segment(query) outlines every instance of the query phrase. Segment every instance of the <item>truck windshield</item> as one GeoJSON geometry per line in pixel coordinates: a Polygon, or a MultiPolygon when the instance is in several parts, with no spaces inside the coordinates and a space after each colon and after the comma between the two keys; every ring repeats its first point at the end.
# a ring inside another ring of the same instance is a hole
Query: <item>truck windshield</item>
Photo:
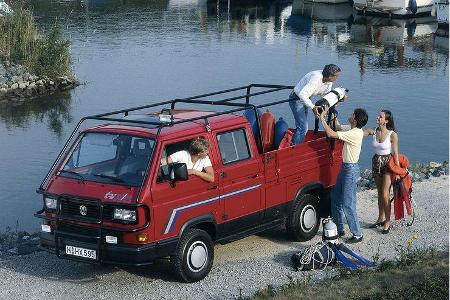
{"type": "Polygon", "coordinates": [[[89,181],[95,181],[105,183],[133,186],[140,186],[142,185],[155,141],[153,139],[121,134],[97,133],[85,133],[71,153],[64,166],[59,172],[59,176],[74,178],[89,181]]]}

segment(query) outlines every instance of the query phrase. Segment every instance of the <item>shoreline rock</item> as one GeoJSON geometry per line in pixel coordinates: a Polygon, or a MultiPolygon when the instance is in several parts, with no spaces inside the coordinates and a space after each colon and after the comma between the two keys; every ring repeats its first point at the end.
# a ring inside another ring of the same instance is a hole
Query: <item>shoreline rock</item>
{"type": "MultiPolygon", "coordinates": [[[[4,232],[0,231],[0,259],[4,258],[8,256],[13,256],[29,254],[34,252],[41,251],[39,247],[39,233],[35,233],[31,234],[27,232],[17,230],[13,231],[8,226],[4,232]]],[[[419,182],[434,177],[438,177],[449,174],[449,163],[445,161],[441,163],[432,161],[428,163],[415,163],[410,166],[410,172],[413,182],[419,182]]],[[[376,186],[372,176],[372,170],[366,169],[361,172],[361,177],[358,183],[358,191],[374,189],[377,187],[376,186]]]]}
{"type": "MultiPolygon", "coordinates": [[[[439,177],[443,175],[449,175],[449,165],[448,161],[438,162],[432,161],[428,163],[413,163],[410,165],[409,172],[413,183],[416,182],[420,182],[426,179],[433,177],[439,177]]],[[[358,182],[358,190],[376,189],[376,185],[373,177],[371,169],[366,169],[361,171],[360,178],[358,182]]]]}
{"type": "Polygon", "coordinates": [[[31,100],[35,98],[50,95],[56,92],[71,89],[81,84],[77,79],[71,76],[62,76],[55,78],[49,78],[45,76],[40,77],[29,73],[21,66],[12,64],[8,62],[4,63],[4,64],[0,62],[0,102],[14,102],[27,100],[31,100]],[[8,66],[6,69],[4,65],[8,66]]]}
{"type": "Polygon", "coordinates": [[[0,258],[8,256],[24,255],[33,253],[41,250],[39,248],[39,233],[30,234],[24,231],[12,231],[8,226],[4,232],[0,232],[0,258]]]}

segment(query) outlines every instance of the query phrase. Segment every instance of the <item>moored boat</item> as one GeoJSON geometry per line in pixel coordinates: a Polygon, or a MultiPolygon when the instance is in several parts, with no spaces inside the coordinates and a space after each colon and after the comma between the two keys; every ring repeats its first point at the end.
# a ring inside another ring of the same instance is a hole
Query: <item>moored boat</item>
{"type": "Polygon", "coordinates": [[[448,31],[449,27],[449,5],[448,1],[446,2],[440,2],[436,3],[436,16],[439,26],[440,29],[443,29],[448,31]]]}
{"type": "Polygon", "coordinates": [[[325,3],[314,2],[301,0],[294,0],[292,4],[292,14],[297,15],[307,16],[314,20],[328,22],[326,21],[346,20],[354,13],[353,7],[347,2],[335,5],[329,5],[325,3]]]}
{"type": "Polygon", "coordinates": [[[436,14],[438,25],[438,27],[435,33],[434,40],[434,46],[440,49],[449,51],[449,5],[448,1],[436,3],[436,14]]]}
{"type": "Polygon", "coordinates": [[[372,15],[386,15],[392,17],[415,17],[419,16],[430,15],[434,4],[433,0],[353,0],[353,4],[355,8],[359,12],[363,14],[372,15]]]}

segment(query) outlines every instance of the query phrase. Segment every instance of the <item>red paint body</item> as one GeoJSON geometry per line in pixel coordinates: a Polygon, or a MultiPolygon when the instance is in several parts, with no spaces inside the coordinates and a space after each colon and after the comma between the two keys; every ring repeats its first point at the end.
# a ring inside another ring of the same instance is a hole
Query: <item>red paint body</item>
{"type": "MultiPolygon", "coordinates": [[[[204,121],[194,121],[163,128],[155,145],[153,156],[142,188],[93,182],[85,182],[52,174],[43,192],[58,195],[66,194],[95,199],[101,202],[140,203],[148,208],[150,219],[146,220],[145,207],[138,207],[138,224],[130,225],[108,222],[102,222],[103,226],[123,229],[121,243],[128,246],[153,244],[157,245],[173,238],[179,238],[183,230],[190,221],[207,216],[215,229],[213,239],[217,240],[245,229],[256,227],[266,222],[285,217],[286,211],[270,210],[293,202],[300,191],[309,184],[320,184],[323,190],[334,185],[342,160],[341,154],[342,144],[336,141],[333,153],[323,131],[315,135],[309,132],[303,144],[262,153],[258,152],[258,147],[249,124],[244,117],[232,114],[227,114],[208,118],[211,131],[206,130],[204,121]],[[189,180],[176,182],[175,188],[168,182],[157,183],[157,176],[162,153],[166,145],[203,135],[211,144],[209,156],[213,165],[216,182],[210,183],[191,175],[189,180]],[[217,138],[217,134],[244,128],[251,154],[250,158],[235,163],[223,164],[217,138]],[[147,221],[149,226],[138,232],[130,232],[126,230],[144,226],[147,221]],[[146,234],[148,238],[145,242],[138,242],[137,234],[146,234]],[[197,204],[209,198],[212,201],[201,205],[197,204]],[[241,191],[234,196],[235,191],[241,191]],[[227,195],[225,199],[218,198],[227,195]],[[172,214],[176,216],[171,221],[172,214]],[[253,189],[246,191],[249,186],[253,189]]],[[[114,125],[104,125],[86,130],[93,132],[102,132],[119,133],[155,138],[157,130],[136,126],[114,125]]],[[[203,111],[180,111],[174,113],[175,121],[210,114],[203,111]]],[[[89,225],[79,221],[65,221],[60,222],[89,227],[97,227],[97,225],[89,225]]],[[[54,220],[46,223],[55,226],[54,220]]]]}

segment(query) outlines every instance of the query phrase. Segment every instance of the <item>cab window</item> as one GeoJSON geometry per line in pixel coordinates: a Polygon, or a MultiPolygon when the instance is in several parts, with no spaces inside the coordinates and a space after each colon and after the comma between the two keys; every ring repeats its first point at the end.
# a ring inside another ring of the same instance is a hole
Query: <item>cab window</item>
{"type": "Polygon", "coordinates": [[[167,164],[167,158],[174,153],[182,150],[186,150],[186,152],[189,148],[189,144],[191,143],[192,139],[188,139],[190,140],[186,140],[165,146],[160,160],[161,164],[158,172],[157,181],[159,183],[164,182],[169,180],[169,168],[167,164]]]}
{"type": "Polygon", "coordinates": [[[236,130],[221,133],[217,135],[217,139],[220,151],[221,158],[224,165],[248,159],[251,157],[250,152],[249,146],[246,134],[244,128],[236,130]]]}
{"type": "Polygon", "coordinates": [[[114,184],[134,186],[141,186],[143,182],[147,167],[149,163],[155,142],[153,139],[122,134],[118,134],[94,132],[89,132],[84,134],[73,151],[62,169],[58,174],[59,176],[79,178],[90,181],[114,184]]]}

